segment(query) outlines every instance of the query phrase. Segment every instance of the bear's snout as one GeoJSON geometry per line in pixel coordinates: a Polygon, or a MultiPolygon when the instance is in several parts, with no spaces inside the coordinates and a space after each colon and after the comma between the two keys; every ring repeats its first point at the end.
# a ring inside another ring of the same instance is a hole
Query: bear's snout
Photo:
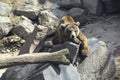
{"type": "Polygon", "coordinates": [[[75,39],[76,38],[76,34],[73,30],[70,35],[71,40],[72,39],[75,39]]]}

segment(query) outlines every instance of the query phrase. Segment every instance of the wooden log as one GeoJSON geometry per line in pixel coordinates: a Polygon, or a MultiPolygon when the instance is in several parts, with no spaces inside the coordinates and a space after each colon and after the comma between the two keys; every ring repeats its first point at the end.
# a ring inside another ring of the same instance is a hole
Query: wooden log
{"type": "Polygon", "coordinates": [[[65,55],[69,53],[68,49],[64,49],[56,52],[51,53],[47,52],[43,52],[31,54],[27,53],[29,54],[18,55],[10,56],[6,56],[2,55],[0,59],[0,68],[6,68],[12,66],[26,64],[40,63],[43,62],[50,62],[60,64],[61,63],[62,64],[66,64],[66,65],[70,63],[68,59],[67,59],[65,55]]]}

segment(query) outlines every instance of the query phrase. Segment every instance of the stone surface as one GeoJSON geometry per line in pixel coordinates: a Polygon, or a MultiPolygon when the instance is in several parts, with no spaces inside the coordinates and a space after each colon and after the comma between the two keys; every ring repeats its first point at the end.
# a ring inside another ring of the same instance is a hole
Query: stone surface
{"type": "Polygon", "coordinates": [[[87,0],[83,0],[83,5],[88,11],[89,9],[89,12],[97,15],[101,15],[103,11],[103,7],[101,1],[102,0],[90,0],[92,1],[87,0]]]}
{"type": "Polygon", "coordinates": [[[4,38],[2,37],[5,36],[9,33],[12,28],[12,24],[10,19],[8,18],[10,17],[4,17],[0,16],[0,38],[4,38]]]}
{"type": "Polygon", "coordinates": [[[74,7],[78,7],[82,6],[81,0],[48,0],[50,1],[57,4],[61,7],[65,9],[70,9],[74,7]]]}
{"type": "Polygon", "coordinates": [[[69,15],[73,17],[75,21],[80,21],[81,24],[84,24],[86,21],[86,13],[84,9],[78,8],[74,8],[70,9],[67,13],[69,15]]]}
{"type": "MultiPolygon", "coordinates": [[[[110,53],[108,49],[107,44],[102,41],[97,40],[99,39],[94,38],[90,38],[89,40],[88,38],[88,42],[90,47],[90,53],[86,59],[78,66],[78,70],[80,74],[82,80],[93,80],[104,79],[113,80],[116,69],[115,71],[115,65],[114,61],[113,54],[110,53]]],[[[64,48],[68,48],[70,52],[70,55],[67,57],[72,61],[75,54],[77,50],[78,45],[72,43],[66,42],[68,43],[64,43],[63,45],[57,45],[52,48],[53,52],[54,51],[60,50],[64,48]]]]}
{"type": "Polygon", "coordinates": [[[0,15],[5,15],[9,13],[10,13],[10,12],[12,9],[8,4],[0,2],[0,15]]]}
{"type": "Polygon", "coordinates": [[[0,72],[0,78],[3,74],[3,73],[8,69],[4,68],[6,69],[1,69],[0,72]]]}
{"type": "MultiPolygon", "coordinates": [[[[104,19],[106,20],[99,21],[95,23],[84,26],[82,27],[84,27],[83,31],[85,35],[89,38],[93,37],[93,36],[101,40],[106,42],[108,44],[108,48],[109,47],[111,52],[113,52],[117,50],[118,47],[119,49],[120,41],[119,39],[120,35],[120,26],[119,28],[120,24],[120,21],[119,23],[120,18],[116,16],[117,17],[113,17],[109,18],[111,17],[104,19]]],[[[116,54],[118,53],[114,53],[114,55],[116,54]]]]}
{"type": "Polygon", "coordinates": [[[42,5],[43,9],[55,9],[59,7],[59,5],[57,5],[57,4],[52,2],[49,0],[41,0],[38,2],[42,5]]]}
{"type": "Polygon", "coordinates": [[[40,25],[37,25],[31,34],[30,33],[26,39],[26,42],[24,44],[21,48],[19,54],[30,53],[31,53],[35,50],[33,49],[38,49],[42,47],[40,46],[44,46],[42,45],[37,46],[39,43],[45,36],[48,30],[48,28],[44,26],[40,25]],[[37,47],[38,48],[36,48],[36,47],[37,47]]]}
{"type": "Polygon", "coordinates": [[[102,0],[104,5],[103,5],[105,9],[105,12],[110,13],[116,12],[120,12],[120,5],[119,7],[120,3],[120,0],[102,0]]]}
{"type": "Polygon", "coordinates": [[[51,10],[54,15],[58,18],[61,19],[64,15],[68,14],[64,11],[59,9],[53,9],[51,10]]]}
{"type": "Polygon", "coordinates": [[[52,65],[45,68],[44,69],[45,65],[41,67],[41,65],[37,64],[32,64],[34,65],[19,66],[12,67],[8,69],[5,76],[7,77],[3,78],[0,79],[4,80],[26,80],[24,79],[29,80],[27,79],[32,80],[41,80],[39,79],[44,80],[81,80],[79,74],[76,69],[76,68],[73,67],[73,65],[67,65],[69,66],[64,65],[60,65],[56,66],[57,65],[52,65]]]}
{"type": "Polygon", "coordinates": [[[25,39],[27,37],[25,36],[29,36],[27,35],[33,32],[32,31],[34,30],[34,25],[33,25],[31,20],[30,20],[26,17],[25,16],[21,16],[21,19],[18,25],[15,26],[17,27],[12,28],[11,32],[13,33],[11,34],[16,34],[21,37],[25,39]]]}
{"type": "Polygon", "coordinates": [[[58,26],[60,20],[60,16],[61,18],[65,13],[65,12],[58,9],[55,9],[51,10],[46,10],[40,11],[39,18],[39,23],[45,26],[47,26],[51,29],[53,29],[58,26]]]}
{"type": "Polygon", "coordinates": [[[103,80],[107,79],[109,80],[113,80],[115,72],[115,65],[114,61],[113,56],[109,51],[107,46],[103,41],[99,41],[99,40],[95,38],[90,38],[92,39],[88,39],[88,41],[90,49],[90,53],[89,54],[87,58],[86,56],[86,59],[79,65],[78,69],[80,73],[80,75],[82,79],[83,80],[103,80]]]}
{"type": "Polygon", "coordinates": [[[36,19],[39,13],[39,8],[31,5],[26,5],[28,6],[23,6],[19,8],[14,11],[15,15],[19,15],[19,16],[23,15],[29,18],[34,20],[35,19],[36,19]]]}
{"type": "Polygon", "coordinates": [[[26,0],[25,2],[28,4],[37,6],[39,4],[38,0],[26,0]]]}
{"type": "Polygon", "coordinates": [[[53,52],[66,48],[68,48],[70,53],[69,53],[68,57],[72,63],[75,53],[76,54],[77,49],[79,46],[78,45],[71,42],[65,42],[64,44],[56,45],[52,48],[51,52],[53,52]]]}
{"type": "MultiPolygon", "coordinates": [[[[45,80],[81,80],[81,79],[78,72],[77,73],[77,69],[74,67],[72,66],[74,65],[69,64],[71,65],[65,66],[67,65],[62,65],[60,64],[58,68],[59,70],[60,68],[60,73],[57,75],[55,70],[56,69],[50,66],[46,69],[43,71],[43,74],[45,78],[45,80]],[[52,75],[51,76],[51,74],[52,74],[52,75]],[[53,78],[53,76],[54,76],[54,77],[53,78]]],[[[56,68],[57,68],[57,67],[56,66],[56,68]]]]}

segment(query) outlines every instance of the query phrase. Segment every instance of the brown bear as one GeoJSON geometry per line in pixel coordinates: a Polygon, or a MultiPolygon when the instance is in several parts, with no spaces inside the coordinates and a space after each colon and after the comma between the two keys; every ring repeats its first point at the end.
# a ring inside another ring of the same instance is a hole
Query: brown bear
{"type": "Polygon", "coordinates": [[[89,48],[86,36],[83,34],[79,28],[80,23],[79,22],[75,22],[73,18],[70,16],[63,16],[61,20],[59,25],[56,30],[54,39],[53,40],[53,44],[60,44],[65,42],[68,41],[75,42],[73,43],[79,44],[81,41],[82,47],[83,45],[82,53],[86,55],[89,53],[89,48]]]}

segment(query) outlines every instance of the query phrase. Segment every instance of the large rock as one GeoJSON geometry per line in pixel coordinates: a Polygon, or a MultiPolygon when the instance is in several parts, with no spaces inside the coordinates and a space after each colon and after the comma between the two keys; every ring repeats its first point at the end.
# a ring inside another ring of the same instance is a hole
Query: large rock
{"type": "Polygon", "coordinates": [[[10,19],[8,18],[10,17],[4,17],[0,16],[0,38],[2,38],[2,37],[7,35],[10,31],[12,28],[12,24],[10,19]]]}
{"type": "Polygon", "coordinates": [[[56,3],[51,2],[48,0],[39,0],[40,5],[42,5],[43,9],[55,9],[59,7],[56,3]]]}
{"type": "Polygon", "coordinates": [[[17,24],[11,31],[12,34],[16,34],[21,37],[25,39],[26,39],[26,35],[27,36],[31,33],[32,33],[34,29],[34,25],[33,25],[31,20],[30,20],[26,17],[25,16],[21,16],[21,19],[19,23],[18,22],[18,26],[17,24]]]}
{"type": "Polygon", "coordinates": [[[39,4],[38,0],[25,0],[25,3],[32,5],[38,6],[37,5],[39,4]]]}
{"type": "Polygon", "coordinates": [[[29,35],[26,39],[26,41],[22,47],[21,48],[19,54],[30,53],[31,53],[35,50],[34,49],[38,50],[44,45],[40,46],[40,44],[38,47],[39,42],[44,38],[48,30],[48,28],[44,26],[40,25],[37,25],[31,34],[29,34],[29,35]],[[36,47],[37,47],[37,48],[36,49],[36,47]]]}
{"type": "Polygon", "coordinates": [[[84,24],[86,21],[86,13],[84,9],[78,8],[74,8],[70,9],[67,13],[69,15],[73,17],[75,21],[80,21],[81,24],[84,24]]]}
{"type": "Polygon", "coordinates": [[[44,10],[40,12],[39,17],[39,23],[43,25],[47,26],[51,29],[53,29],[58,26],[60,19],[64,14],[65,16],[65,12],[61,10],[57,9],[54,9],[50,10],[44,10]]]}
{"type": "Polygon", "coordinates": [[[83,80],[105,80],[105,79],[109,80],[113,80],[115,72],[115,65],[114,61],[113,56],[109,51],[107,46],[103,41],[99,41],[99,40],[95,38],[90,38],[92,39],[88,39],[88,41],[90,49],[90,53],[83,62],[79,65],[78,69],[80,73],[80,75],[82,79],[83,80]]]}
{"type": "Polygon", "coordinates": [[[15,15],[19,15],[19,16],[23,15],[29,18],[34,20],[35,18],[36,20],[39,13],[39,8],[31,5],[26,5],[28,6],[23,6],[19,8],[14,11],[15,15]]]}
{"type": "Polygon", "coordinates": [[[58,9],[53,9],[51,10],[52,12],[56,17],[61,19],[63,16],[67,14],[65,11],[58,9]]]}
{"type": "Polygon", "coordinates": [[[83,5],[88,11],[89,9],[89,12],[97,15],[101,15],[103,11],[103,7],[101,1],[102,0],[89,0],[91,1],[87,0],[83,0],[83,5]]]}
{"type": "Polygon", "coordinates": [[[50,1],[57,4],[61,7],[65,9],[70,9],[74,7],[81,7],[82,5],[81,0],[48,0],[50,1]]]}
{"type": "Polygon", "coordinates": [[[8,4],[0,2],[0,15],[4,15],[10,13],[11,9],[11,8],[8,4]]]}
{"type": "Polygon", "coordinates": [[[110,13],[116,12],[120,12],[120,0],[102,0],[104,5],[103,5],[105,9],[105,12],[110,13]]]}
{"type": "MultiPolygon", "coordinates": [[[[103,79],[113,80],[115,72],[115,65],[114,61],[113,54],[110,53],[107,46],[105,42],[101,41],[97,40],[99,39],[94,38],[90,38],[89,40],[88,38],[88,43],[90,48],[90,52],[88,56],[78,67],[78,70],[80,74],[81,79],[84,80],[99,80],[97,79],[105,80],[103,79]]],[[[71,43],[65,43],[62,45],[57,45],[52,48],[53,51],[56,51],[61,49],[68,48],[70,52],[70,55],[67,57],[72,61],[77,50],[78,46],[78,45],[71,43]]]]}
{"type": "Polygon", "coordinates": [[[4,79],[3,77],[0,79],[5,80],[81,80],[81,79],[78,72],[77,72],[76,68],[73,67],[73,65],[67,65],[69,66],[63,65],[57,65],[59,66],[55,65],[49,65],[51,66],[47,65],[33,64],[31,65],[21,66],[17,66],[9,68],[6,72],[6,74],[4,74],[4,79]]]}
{"type": "Polygon", "coordinates": [[[52,2],[48,0],[26,0],[25,2],[30,5],[38,6],[42,9],[55,9],[59,7],[55,2],[55,4],[52,2]]]}
{"type": "Polygon", "coordinates": [[[4,68],[6,69],[1,69],[0,72],[0,78],[3,74],[3,73],[8,69],[4,68]]]}
{"type": "Polygon", "coordinates": [[[51,52],[53,52],[66,48],[68,48],[70,53],[69,53],[68,57],[71,62],[73,61],[74,55],[75,55],[77,50],[79,46],[78,45],[71,42],[65,42],[65,43],[61,45],[62,44],[53,46],[53,49],[52,47],[51,52]]]}

